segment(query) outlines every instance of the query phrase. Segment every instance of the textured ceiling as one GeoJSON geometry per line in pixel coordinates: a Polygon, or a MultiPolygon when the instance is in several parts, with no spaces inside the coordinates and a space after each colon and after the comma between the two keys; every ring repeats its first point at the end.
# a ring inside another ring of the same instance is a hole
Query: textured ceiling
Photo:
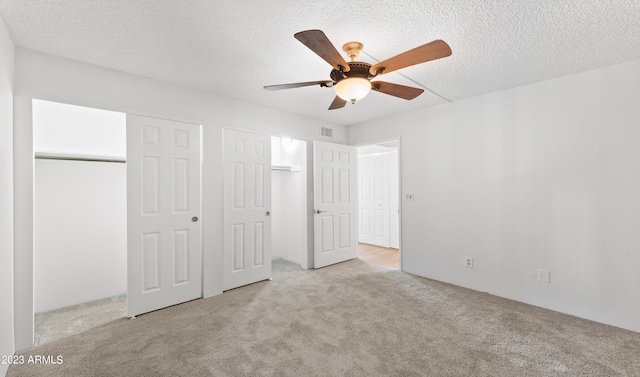
{"type": "Polygon", "coordinates": [[[393,0],[339,0],[214,1],[210,0],[0,0],[0,12],[15,43],[23,47],[173,83],[207,90],[255,103],[341,124],[351,124],[554,78],[640,58],[640,0],[393,0]],[[339,110],[326,110],[335,95],[331,88],[309,87],[272,92],[261,89],[266,85],[328,79],[331,67],[293,37],[294,33],[309,29],[322,29],[339,51],[344,42],[356,40],[365,44],[359,60],[374,63],[435,39],[443,39],[452,47],[453,56],[411,67],[383,76],[384,81],[427,88],[424,94],[410,102],[373,92],[362,101],[339,110]]]}

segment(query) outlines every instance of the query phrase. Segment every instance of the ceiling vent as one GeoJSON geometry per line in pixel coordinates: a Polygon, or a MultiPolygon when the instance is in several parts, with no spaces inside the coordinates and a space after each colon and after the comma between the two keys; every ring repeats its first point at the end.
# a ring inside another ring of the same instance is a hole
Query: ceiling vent
{"type": "Polygon", "coordinates": [[[328,137],[332,137],[333,130],[329,128],[322,127],[321,130],[321,135],[324,136],[328,137]]]}

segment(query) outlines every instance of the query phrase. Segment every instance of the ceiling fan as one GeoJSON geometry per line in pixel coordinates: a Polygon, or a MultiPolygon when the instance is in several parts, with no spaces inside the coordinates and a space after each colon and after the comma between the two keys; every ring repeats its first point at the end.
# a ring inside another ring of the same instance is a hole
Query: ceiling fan
{"type": "Polygon", "coordinates": [[[346,62],[321,30],[309,30],[296,33],[294,37],[331,65],[333,69],[330,73],[331,80],[326,80],[265,86],[265,90],[278,90],[318,85],[322,87],[335,87],[336,95],[328,110],[343,108],[348,101],[353,103],[363,98],[372,90],[408,100],[414,99],[425,91],[421,89],[382,81],[370,81],[376,77],[406,67],[449,56],[453,53],[447,43],[441,40],[436,40],[402,53],[373,65],[355,60],[364,46],[359,42],[348,42],[341,47],[350,58],[351,62],[346,62]]]}

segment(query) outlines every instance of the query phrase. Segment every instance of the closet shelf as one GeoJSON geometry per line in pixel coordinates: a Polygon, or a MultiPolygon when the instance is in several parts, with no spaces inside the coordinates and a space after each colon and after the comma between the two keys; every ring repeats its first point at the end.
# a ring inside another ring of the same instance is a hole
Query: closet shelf
{"type": "Polygon", "coordinates": [[[276,165],[272,165],[271,169],[274,171],[283,171],[296,172],[300,172],[302,167],[298,166],[276,165]]]}
{"type": "Polygon", "coordinates": [[[126,159],[124,157],[112,156],[85,155],[73,154],[55,153],[35,152],[34,156],[36,160],[37,159],[67,160],[72,161],[82,161],[105,162],[126,163],[126,159]]]}

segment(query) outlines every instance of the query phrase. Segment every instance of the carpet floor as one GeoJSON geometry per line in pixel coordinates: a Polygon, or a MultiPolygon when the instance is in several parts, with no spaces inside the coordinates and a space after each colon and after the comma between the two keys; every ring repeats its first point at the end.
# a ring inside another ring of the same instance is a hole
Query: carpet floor
{"type": "Polygon", "coordinates": [[[11,365],[7,375],[12,376],[640,376],[640,334],[454,286],[375,266],[356,259],[318,270],[304,271],[286,261],[274,266],[274,279],[229,291],[211,298],[197,300],[143,315],[133,320],[120,319],[63,339],[33,348],[23,354],[25,364],[11,365]],[[27,363],[37,359],[63,361],[59,363],[27,363]]]}
{"type": "Polygon", "coordinates": [[[35,314],[35,335],[34,346],[38,346],[79,333],[126,316],[126,295],[120,295],[62,308],[42,313],[35,314]]]}

